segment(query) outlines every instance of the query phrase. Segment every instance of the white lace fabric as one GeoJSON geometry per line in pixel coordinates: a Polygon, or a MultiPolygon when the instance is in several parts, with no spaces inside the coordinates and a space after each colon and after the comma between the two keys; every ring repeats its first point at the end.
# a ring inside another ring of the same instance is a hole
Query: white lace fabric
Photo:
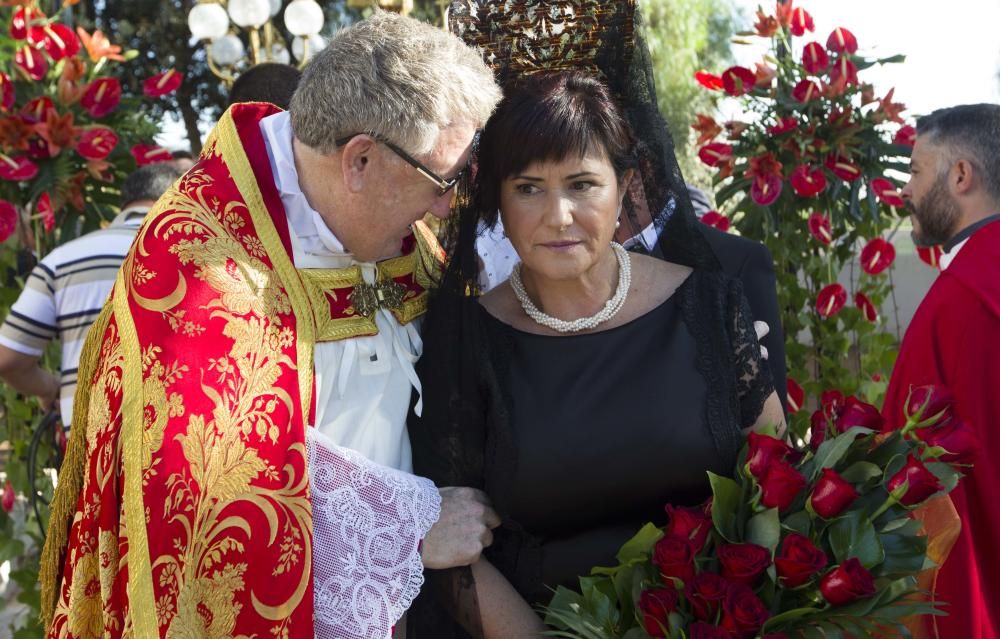
{"type": "Polygon", "coordinates": [[[338,446],[311,427],[307,436],[313,520],[313,568],[315,615],[315,635],[317,639],[389,639],[397,623],[416,597],[424,581],[419,544],[440,515],[440,496],[432,481],[374,463],[352,450],[338,446]]]}

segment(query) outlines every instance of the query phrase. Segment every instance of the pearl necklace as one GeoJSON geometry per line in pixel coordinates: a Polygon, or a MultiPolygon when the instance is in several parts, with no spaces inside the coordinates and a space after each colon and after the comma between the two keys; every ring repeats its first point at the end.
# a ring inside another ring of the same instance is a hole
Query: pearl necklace
{"type": "Polygon", "coordinates": [[[513,270],[509,279],[512,288],[526,314],[537,323],[562,333],[577,332],[593,328],[613,318],[623,308],[631,282],[631,265],[628,253],[619,243],[610,242],[618,262],[619,268],[617,289],[601,310],[594,315],[570,321],[562,320],[544,313],[538,309],[526,292],[521,277],[521,266],[520,262],[513,270]]]}

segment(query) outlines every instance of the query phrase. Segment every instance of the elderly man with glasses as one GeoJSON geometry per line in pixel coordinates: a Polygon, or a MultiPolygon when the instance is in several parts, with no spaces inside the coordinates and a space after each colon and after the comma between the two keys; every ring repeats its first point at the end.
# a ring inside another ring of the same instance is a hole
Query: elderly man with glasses
{"type": "Polygon", "coordinates": [[[412,474],[406,419],[412,395],[420,412],[420,383],[412,366],[422,351],[417,325],[444,254],[421,220],[428,212],[443,219],[449,212],[454,187],[466,166],[475,131],[484,124],[501,93],[477,53],[448,33],[393,14],[378,14],[338,34],[307,67],[287,113],[261,102],[233,105],[210,136],[199,160],[152,208],[82,353],[71,440],[55,500],[42,567],[43,609],[50,636],[390,637],[423,582],[422,569],[468,565],[477,559],[498,520],[478,490],[438,487],[412,474]]]}

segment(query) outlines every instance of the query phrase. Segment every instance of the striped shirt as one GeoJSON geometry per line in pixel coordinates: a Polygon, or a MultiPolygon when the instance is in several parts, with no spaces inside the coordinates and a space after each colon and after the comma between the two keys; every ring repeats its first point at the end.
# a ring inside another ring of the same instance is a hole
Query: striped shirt
{"type": "Polygon", "coordinates": [[[148,208],[129,208],[118,215],[109,227],[86,234],[54,249],[41,260],[28,276],[25,287],[0,328],[0,344],[23,354],[40,357],[51,339],[61,340],[61,370],[60,407],[64,425],[70,425],[72,418],[72,404],[77,381],[77,368],[86,333],[99,314],[110,293],[121,264],[129,250],[148,208]]]}

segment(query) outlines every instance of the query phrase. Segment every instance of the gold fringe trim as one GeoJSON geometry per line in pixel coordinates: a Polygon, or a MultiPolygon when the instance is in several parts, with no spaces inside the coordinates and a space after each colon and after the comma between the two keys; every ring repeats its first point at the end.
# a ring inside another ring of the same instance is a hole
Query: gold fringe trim
{"type": "Polygon", "coordinates": [[[46,538],[41,557],[39,580],[41,587],[41,621],[47,631],[53,620],[55,610],[59,599],[62,574],[71,526],[82,489],[87,460],[86,423],[90,400],[90,385],[100,357],[104,337],[114,307],[109,299],[89,331],[82,350],[78,367],[79,392],[75,395],[73,406],[73,417],[65,459],[59,471],[59,480],[52,504],[46,538]]]}

